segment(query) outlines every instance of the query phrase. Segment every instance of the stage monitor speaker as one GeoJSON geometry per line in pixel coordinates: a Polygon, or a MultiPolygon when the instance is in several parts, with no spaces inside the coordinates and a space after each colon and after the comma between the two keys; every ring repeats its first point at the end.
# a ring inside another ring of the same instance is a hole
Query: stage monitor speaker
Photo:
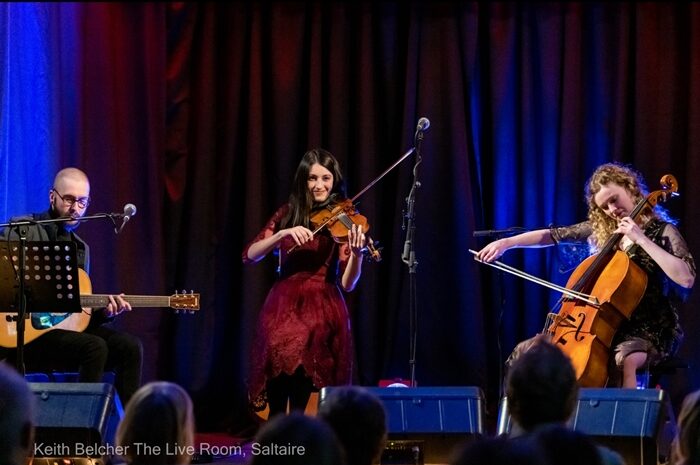
{"type": "Polygon", "coordinates": [[[122,415],[121,405],[113,385],[106,383],[28,383],[36,396],[37,412],[35,451],[36,457],[58,457],[73,458],[82,457],[99,459],[104,456],[112,455],[114,447],[114,438],[119,421],[122,415]]]}
{"type": "MultiPolygon", "coordinates": [[[[590,388],[580,388],[579,398],[573,414],[568,423],[574,430],[582,432],[592,437],[595,441],[620,453],[628,464],[646,464],[655,465],[660,457],[666,458],[669,446],[660,435],[662,427],[667,423],[674,423],[674,418],[668,398],[664,390],[649,389],[590,388]]],[[[512,429],[507,398],[501,400],[498,416],[498,434],[506,434],[512,429]]]]}
{"type": "MultiPolygon", "coordinates": [[[[365,387],[371,392],[381,399],[385,407],[387,417],[388,443],[382,458],[381,464],[402,464],[419,465],[425,463],[447,463],[454,448],[474,435],[483,434],[484,395],[479,387],[437,387],[395,388],[365,387]]],[[[333,388],[325,388],[320,391],[319,406],[323,404],[328,394],[333,388]]]]}

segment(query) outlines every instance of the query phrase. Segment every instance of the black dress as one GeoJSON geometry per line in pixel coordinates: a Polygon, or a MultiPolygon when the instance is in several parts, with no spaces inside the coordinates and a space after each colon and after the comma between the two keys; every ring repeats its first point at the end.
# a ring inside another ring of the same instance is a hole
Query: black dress
{"type": "MultiPolygon", "coordinates": [[[[679,303],[685,300],[690,293],[690,289],[684,288],[671,280],[651,257],[639,245],[633,244],[624,251],[632,260],[648,274],[648,282],[645,294],[629,320],[623,322],[616,333],[613,342],[616,363],[621,366],[623,358],[633,352],[647,352],[651,364],[675,354],[683,338],[683,332],[680,325],[677,307],[679,303]]],[[[690,270],[695,274],[695,266],[693,258],[683,237],[673,224],[658,220],[650,220],[643,229],[644,234],[663,249],[686,262],[690,270]]],[[[551,236],[556,244],[570,242],[586,242],[593,232],[588,221],[570,226],[551,228],[551,236]]]]}

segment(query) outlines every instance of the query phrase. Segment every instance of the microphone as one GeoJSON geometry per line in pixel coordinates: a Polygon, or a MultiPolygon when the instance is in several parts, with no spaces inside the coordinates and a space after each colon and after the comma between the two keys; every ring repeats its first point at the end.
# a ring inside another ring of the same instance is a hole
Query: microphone
{"type": "Polygon", "coordinates": [[[120,233],[128,221],[136,214],[137,210],[135,205],[129,203],[124,206],[123,214],[121,215],[123,221],[121,227],[117,230],[115,227],[115,233],[118,234],[120,233]]]}
{"type": "Polygon", "coordinates": [[[421,117],[419,120],[417,125],[416,132],[421,132],[425,131],[430,127],[430,123],[429,119],[425,117],[421,117]]]}
{"type": "Polygon", "coordinates": [[[407,239],[404,244],[404,248],[403,250],[402,257],[401,257],[403,262],[406,263],[410,256],[411,247],[412,241],[409,239],[407,239]]]}

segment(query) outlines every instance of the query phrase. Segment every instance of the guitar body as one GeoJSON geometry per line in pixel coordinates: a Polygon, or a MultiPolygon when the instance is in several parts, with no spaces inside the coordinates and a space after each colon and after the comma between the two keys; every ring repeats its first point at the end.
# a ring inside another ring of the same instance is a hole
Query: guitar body
{"type": "MultiPolygon", "coordinates": [[[[29,314],[25,324],[24,339],[25,345],[36,339],[47,332],[56,329],[61,329],[81,332],[85,330],[90,322],[91,314],[91,308],[84,308],[82,312],[57,314],[49,313],[41,313],[29,314]],[[52,324],[48,327],[40,322],[47,319],[52,320],[52,324]]],[[[17,348],[17,334],[16,313],[3,313],[1,318],[3,319],[0,332],[0,347],[11,348],[17,348]]],[[[91,283],[88,275],[84,270],[78,268],[79,280],[79,287],[81,294],[90,294],[92,291],[91,283]]]]}
{"type": "MultiPolygon", "coordinates": [[[[80,298],[83,311],[75,313],[31,313],[26,320],[24,335],[25,345],[49,331],[56,329],[70,330],[80,332],[84,331],[89,324],[93,308],[99,308],[106,307],[109,302],[109,295],[93,295],[90,278],[84,270],[78,268],[80,298]]],[[[192,312],[199,310],[199,294],[192,293],[188,294],[183,293],[170,296],[121,296],[134,307],[170,307],[177,310],[192,312]]],[[[17,334],[16,313],[0,313],[0,347],[11,348],[17,348],[17,334]]]]}

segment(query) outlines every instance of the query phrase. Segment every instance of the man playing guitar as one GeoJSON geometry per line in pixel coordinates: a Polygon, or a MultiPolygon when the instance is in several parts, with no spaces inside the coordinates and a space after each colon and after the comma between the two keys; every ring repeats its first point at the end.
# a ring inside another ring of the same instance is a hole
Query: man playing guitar
{"type": "MultiPolygon", "coordinates": [[[[58,366],[62,368],[78,369],[80,382],[100,382],[106,368],[116,373],[115,386],[122,401],[126,403],[141,384],[143,352],[141,341],[135,336],[119,331],[108,324],[114,317],[122,312],[131,310],[131,304],[120,295],[110,296],[105,299],[106,306],[93,312],[84,331],[56,328],[29,342],[24,352],[27,365],[35,369],[58,366]]],[[[90,203],[90,185],[87,175],[77,168],[65,168],[57,173],[52,187],[49,191],[49,208],[47,212],[16,218],[12,221],[29,220],[43,220],[51,218],[73,218],[67,222],[36,224],[28,226],[27,241],[70,241],[76,244],[78,264],[85,272],[89,272],[89,247],[75,232],[90,203]]],[[[0,346],[0,359],[13,357],[15,349],[0,346]]],[[[17,240],[16,232],[6,228],[0,236],[4,240],[17,240]]]]}

